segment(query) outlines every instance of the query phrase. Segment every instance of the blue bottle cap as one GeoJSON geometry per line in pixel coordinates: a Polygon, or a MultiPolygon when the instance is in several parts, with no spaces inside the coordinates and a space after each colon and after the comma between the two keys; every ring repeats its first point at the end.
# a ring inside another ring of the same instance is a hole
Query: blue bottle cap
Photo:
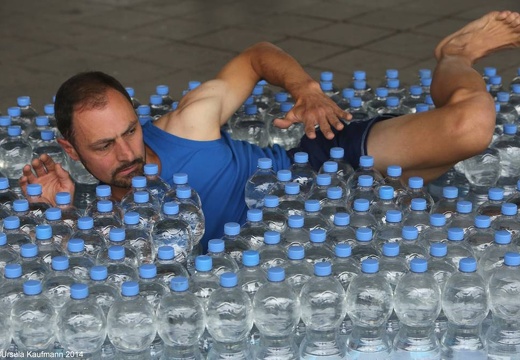
{"type": "Polygon", "coordinates": [[[264,91],[264,85],[258,84],[253,88],[252,95],[262,95],[264,91]]]}
{"type": "Polygon", "coordinates": [[[434,106],[434,103],[432,98],[431,95],[427,94],[425,97],[425,103],[430,106],[434,106]]]}
{"type": "Polygon", "coordinates": [[[323,171],[327,173],[336,173],[338,170],[338,165],[336,162],[332,161],[327,161],[323,163],[323,171]]]}
{"type": "Polygon", "coordinates": [[[259,158],[257,164],[258,164],[258,168],[263,169],[271,169],[272,167],[272,160],[269,158],[259,158]]]}
{"type": "Polygon", "coordinates": [[[352,253],[352,249],[350,245],[345,243],[340,243],[335,245],[335,256],[339,258],[345,258],[350,257],[352,253]]]}
{"type": "Polygon", "coordinates": [[[145,191],[138,191],[133,194],[134,201],[139,204],[146,203],[149,201],[149,193],[145,191]]]}
{"type": "Polygon", "coordinates": [[[150,104],[151,106],[158,105],[162,105],[162,97],[160,95],[156,94],[151,94],[149,100],[150,100],[150,104]]]}
{"type": "Polygon", "coordinates": [[[383,98],[388,96],[388,89],[384,87],[378,87],[375,92],[377,97],[383,97],[383,98]]]}
{"type": "Polygon", "coordinates": [[[220,277],[220,283],[221,287],[225,288],[229,288],[236,287],[238,282],[237,276],[235,273],[231,272],[224,272],[220,277]]]}
{"type": "Polygon", "coordinates": [[[195,89],[202,84],[201,83],[201,82],[196,80],[192,80],[188,82],[188,90],[190,90],[190,91],[195,89]]]}
{"type": "Polygon", "coordinates": [[[301,260],[303,259],[305,255],[305,251],[303,246],[297,246],[293,245],[288,248],[288,252],[287,253],[288,259],[293,260],[301,260]]]}
{"type": "Polygon", "coordinates": [[[119,260],[124,259],[126,255],[125,248],[122,246],[117,245],[113,245],[108,248],[108,256],[110,260],[119,260]]]}
{"type": "Polygon", "coordinates": [[[112,201],[108,200],[101,200],[97,202],[97,208],[98,212],[104,213],[107,212],[111,212],[113,208],[113,204],[112,201]]]}
{"type": "Polygon", "coordinates": [[[366,79],[366,72],[363,70],[355,70],[353,73],[353,79],[358,80],[362,80],[366,79]]]}
{"type": "Polygon", "coordinates": [[[69,267],[69,260],[67,256],[56,256],[52,258],[51,265],[52,269],[56,271],[63,271],[68,269],[69,267]]]}
{"type": "Polygon", "coordinates": [[[502,83],[502,77],[497,75],[494,75],[489,77],[489,83],[492,85],[501,85],[502,83]]]}
{"type": "Polygon", "coordinates": [[[124,214],[124,224],[129,225],[135,225],[139,223],[139,214],[136,212],[131,211],[124,214]]]}
{"type": "Polygon", "coordinates": [[[250,105],[254,103],[254,98],[252,95],[250,96],[244,101],[244,105],[250,105]]]}
{"type": "Polygon", "coordinates": [[[430,77],[424,77],[426,78],[421,78],[420,82],[421,84],[421,86],[426,87],[430,87],[432,82],[432,78],[430,77]]]}
{"type": "Polygon", "coordinates": [[[515,124],[504,124],[503,126],[503,130],[504,134],[511,135],[513,135],[517,133],[517,125],[515,124]]]}
{"type": "Polygon", "coordinates": [[[47,240],[51,238],[52,236],[52,229],[50,225],[46,224],[38,224],[40,225],[36,225],[35,230],[36,239],[39,240],[47,240]]]}
{"type": "Polygon", "coordinates": [[[378,192],[379,194],[379,198],[383,200],[392,200],[394,197],[394,189],[392,186],[384,185],[380,187],[379,188],[378,192]]]}
{"type": "Polygon", "coordinates": [[[515,266],[520,266],[520,254],[516,252],[507,252],[504,256],[504,264],[507,266],[512,266],[517,267],[515,266]]]}
{"type": "Polygon", "coordinates": [[[54,104],[50,103],[51,104],[45,104],[44,107],[44,113],[47,115],[54,115],[55,113],[54,108],[54,104]]]}
{"type": "Polygon", "coordinates": [[[475,258],[471,257],[468,257],[460,259],[459,264],[459,271],[467,273],[471,272],[475,272],[477,268],[477,262],[475,258]]]}
{"type": "Polygon", "coordinates": [[[255,250],[247,250],[242,252],[242,261],[243,265],[247,267],[251,267],[258,266],[260,261],[259,251],[255,250]]]}
{"type": "Polygon", "coordinates": [[[330,262],[326,261],[322,261],[324,262],[318,262],[314,264],[314,274],[317,276],[321,277],[325,277],[330,275],[332,271],[332,267],[330,262]]]}
{"type": "Polygon", "coordinates": [[[125,240],[126,234],[125,229],[123,228],[111,228],[109,232],[109,240],[115,242],[120,242],[125,240]]]}
{"type": "Polygon", "coordinates": [[[432,70],[428,69],[424,68],[425,69],[419,69],[419,77],[422,78],[427,77],[431,77],[432,72],[430,71],[432,70]]]}
{"type": "Polygon", "coordinates": [[[47,208],[49,209],[45,210],[45,218],[50,221],[60,220],[62,216],[61,209],[59,208],[47,208]]]}
{"type": "Polygon", "coordinates": [[[278,181],[281,181],[286,182],[291,180],[292,178],[292,174],[290,170],[282,169],[284,170],[281,170],[277,171],[277,177],[278,181]]]}
{"type": "Polygon", "coordinates": [[[334,215],[334,224],[338,226],[346,226],[350,224],[350,216],[348,213],[340,212],[335,214],[334,215]]]}
{"type": "Polygon", "coordinates": [[[499,201],[503,200],[504,194],[504,190],[500,188],[490,188],[488,191],[488,196],[489,200],[499,201]]]}
{"type": "Polygon", "coordinates": [[[503,203],[501,206],[501,213],[504,215],[508,216],[512,216],[517,215],[517,213],[518,209],[516,204],[512,203],[503,203]]]}
{"type": "Polygon", "coordinates": [[[183,185],[188,183],[188,175],[185,173],[175,173],[173,176],[173,180],[174,184],[179,185],[183,185]]]}
{"type": "Polygon", "coordinates": [[[368,274],[377,273],[379,270],[379,261],[375,259],[370,258],[363,260],[361,263],[361,271],[368,274]]]}
{"type": "Polygon", "coordinates": [[[204,272],[211,271],[212,267],[212,259],[210,256],[204,255],[200,255],[195,258],[195,265],[196,271],[202,271],[204,272]]]}
{"type": "Polygon", "coordinates": [[[373,167],[374,165],[374,159],[372,156],[364,155],[362,156],[360,156],[360,166],[363,167],[373,167]]]}
{"type": "Polygon", "coordinates": [[[268,245],[275,245],[280,243],[280,233],[276,231],[266,231],[264,234],[264,243],[268,245]]]}
{"type": "Polygon", "coordinates": [[[513,93],[516,94],[520,94],[520,84],[512,84],[511,87],[513,93]]]}
{"type": "Polygon", "coordinates": [[[329,71],[324,71],[320,73],[320,80],[323,81],[333,81],[333,72],[329,71]]]}
{"type": "Polygon", "coordinates": [[[397,69],[387,69],[385,73],[387,78],[391,79],[398,78],[399,74],[398,76],[399,73],[397,69]]]}
{"type": "MultiPolygon", "coordinates": [[[[304,224],[304,220],[303,216],[299,215],[290,215],[288,219],[288,226],[291,228],[302,228],[304,224]]],[[[4,223],[5,225],[5,220],[4,223]]]]}
{"type": "Polygon", "coordinates": [[[464,231],[462,228],[456,227],[450,227],[452,228],[448,228],[448,232],[447,236],[448,240],[453,241],[462,241],[464,238],[464,231]]]}
{"type": "Polygon", "coordinates": [[[278,196],[274,195],[266,195],[264,198],[264,207],[269,208],[275,208],[279,206],[279,200],[278,196]]]}
{"type": "Polygon", "coordinates": [[[422,177],[414,176],[412,177],[410,177],[408,181],[408,184],[411,189],[419,189],[423,187],[424,183],[423,179],[422,177]]]}
{"type": "Polygon", "coordinates": [[[157,95],[165,96],[169,94],[169,86],[165,85],[160,85],[156,86],[156,91],[157,95]]]}
{"type": "Polygon", "coordinates": [[[9,127],[11,124],[11,117],[9,116],[0,116],[0,127],[9,127]]]}
{"type": "Polygon", "coordinates": [[[5,233],[1,232],[0,233],[0,246],[5,246],[7,243],[7,237],[5,233]]]}
{"type": "Polygon", "coordinates": [[[151,107],[148,105],[145,104],[143,105],[138,106],[137,110],[137,114],[140,116],[147,116],[151,115],[151,107]]]}
{"type": "Polygon", "coordinates": [[[390,242],[392,243],[384,243],[382,247],[382,252],[384,256],[389,257],[395,257],[399,255],[399,243],[395,242],[390,242]]]}
{"type": "Polygon", "coordinates": [[[343,89],[342,90],[342,97],[346,99],[350,99],[354,97],[355,93],[354,89],[352,88],[345,88],[343,89]]]}
{"type": "Polygon", "coordinates": [[[322,90],[323,91],[332,91],[333,89],[333,83],[330,81],[320,81],[320,87],[322,90]]]}
{"type": "Polygon", "coordinates": [[[31,102],[30,97],[28,96],[20,96],[17,98],[17,102],[18,106],[23,107],[25,107],[30,106],[31,102]]]}
{"type": "Polygon", "coordinates": [[[121,292],[122,296],[128,297],[137,296],[139,293],[139,286],[138,282],[134,281],[127,281],[122,284],[121,288],[121,292]]]}
{"type": "Polygon", "coordinates": [[[403,240],[410,241],[416,240],[418,237],[418,229],[414,226],[404,226],[402,229],[402,234],[403,240]]]}
{"type": "Polygon", "coordinates": [[[447,186],[443,187],[443,197],[450,199],[456,199],[458,196],[458,188],[454,186],[447,186]]]}
{"type": "Polygon", "coordinates": [[[338,160],[342,160],[344,157],[344,149],[340,147],[332,147],[330,150],[330,157],[333,159],[338,160]]]}
{"type": "Polygon", "coordinates": [[[284,191],[286,195],[296,195],[300,193],[300,186],[298,183],[294,182],[288,182],[290,183],[286,183],[284,187],[284,191]]]}
{"type": "Polygon", "coordinates": [[[390,223],[396,223],[401,222],[402,218],[402,212],[398,210],[387,210],[386,213],[386,221],[390,223]]]}
{"type": "Polygon", "coordinates": [[[147,175],[151,176],[159,174],[158,173],[158,165],[153,163],[149,163],[144,165],[144,174],[147,175]]]}
{"type": "Polygon", "coordinates": [[[487,215],[477,215],[475,218],[475,219],[474,223],[477,228],[489,228],[491,225],[491,218],[487,215]]]}
{"type": "Polygon", "coordinates": [[[415,273],[422,273],[426,272],[428,268],[428,264],[426,259],[422,258],[415,258],[410,261],[410,270],[415,273]]]}
{"type": "Polygon", "coordinates": [[[158,248],[157,256],[159,260],[170,260],[174,259],[175,255],[175,251],[173,247],[171,246],[165,246],[163,245],[158,248]]]}
{"type": "Polygon", "coordinates": [[[7,110],[8,115],[12,117],[17,117],[21,116],[21,111],[20,107],[16,106],[12,106],[14,107],[9,107],[7,110]]]}
{"type": "Polygon", "coordinates": [[[189,282],[187,278],[183,276],[176,276],[171,279],[170,284],[170,289],[175,292],[183,292],[187,291],[189,286],[189,282]]]}
{"type": "Polygon", "coordinates": [[[72,253],[75,253],[84,251],[84,240],[79,238],[72,238],[68,240],[67,245],[67,250],[72,253]]]}
{"type": "Polygon", "coordinates": [[[494,242],[501,245],[505,245],[511,243],[511,234],[509,231],[505,230],[496,230],[494,236],[494,242]]]}
{"type": "Polygon", "coordinates": [[[366,242],[371,241],[373,236],[373,232],[371,228],[365,227],[361,227],[356,229],[356,239],[357,241],[366,242]]]}
{"type": "Polygon", "coordinates": [[[79,300],[87,298],[89,295],[89,289],[87,284],[81,283],[75,283],[70,286],[70,296],[72,299],[79,300]]]}
{"type": "Polygon", "coordinates": [[[29,280],[23,283],[23,291],[25,295],[31,296],[40,294],[42,290],[41,286],[41,282],[38,280],[29,280]]]}
{"type": "Polygon", "coordinates": [[[12,204],[12,207],[15,212],[21,212],[28,211],[29,209],[29,204],[27,200],[25,199],[16,199],[18,200],[14,200],[12,204]]]}
{"type": "Polygon", "coordinates": [[[258,222],[262,221],[263,217],[263,214],[261,209],[249,209],[247,212],[247,221],[252,222],[258,222]]]}
{"type": "Polygon", "coordinates": [[[127,93],[131,98],[135,96],[135,92],[134,88],[130,87],[125,87],[125,89],[127,93]]]}
{"type": "Polygon", "coordinates": [[[373,184],[373,177],[369,175],[360,175],[358,178],[358,185],[362,187],[371,187],[373,184]]]}
{"type": "Polygon", "coordinates": [[[495,76],[497,72],[497,69],[494,67],[484,67],[483,71],[485,76],[489,77],[491,76],[495,76]]]}
{"type": "Polygon", "coordinates": [[[310,241],[313,243],[324,243],[326,239],[326,231],[323,229],[319,228],[315,228],[315,229],[310,230],[310,241]]]}
{"type": "Polygon", "coordinates": [[[23,244],[20,248],[20,256],[24,258],[29,258],[36,257],[38,254],[38,248],[36,244],[23,244]]]}
{"type": "Polygon", "coordinates": [[[369,210],[369,200],[361,198],[354,200],[354,204],[353,207],[354,211],[359,212],[364,212],[369,210]]]}
{"type": "Polygon", "coordinates": [[[93,266],[90,270],[90,276],[91,280],[98,281],[102,281],[108,278],[108,271],[106,266],[100,265],[95,265],[97,266],[93,266]]]}
{"type": "Polygon", "coordinates": [[[283,91],[280,91],[275,94],[275,101],[279,103],[286,102],[288,98],[288,96],[287,92],[283,91]]]}
{"type": "Polygon", "coordinates": [[[273,267],[269,268],[267,273],[267,277],[270,282],[280,282],[284,281],[285,277],[285,270],[281,267],[273,267]]]}
{"type": "Polygon", "coordinates": [[[96,186],[96,196],[99,197],[107,197],[111,196],[111,189],[109,185],[100,185],[96,186]]]}
{"type": "Polygon", "coordinates": [[[398,97],[392,96],[390,96],[386,98],[386,105],[389,107],[397,107],[399,105],[400,101],[398,97]]]}
{"type": "Polygon", "coordinates": [[[217,253],[224,252],[225,250],[225,245],[223,240],[221,239],[212,239],[208,241],[208,251],[213,253],[217,253]]]}
{"type": "Polygon", "coordinates": [[[337,200],[342,198],[343,192],[342,188],[338,187],[331,187],[327,189],[327,198],[331,199],[332,200],[337,200]]]}
{"type": "Polygon", "coordinates": [[[71,196],[69,192],[60,192],[56,194],[55,199],[57,205],[67,205],[71,203],[71,196]]]}
{"type": "Polygon", "coordinates": [[[163,204],[163,213],[167,215],[175,215],[179,213],[179,204],[176,202],[167,202],[163,204]]]}
{"type": "Polygon", "coordinates": [[[294,106],[294,104],[290,102],[282,102],[280,105],[280,111],[286,113],[290,111],[294,106]]]}
{"type": "Polygon", "coordinates": [[[224,234],[230,236],[234,236],[239,235],[240,231],[240,226],[238,223],[234,222],[229,222],[224,224],[224,234]]]}
{"type": "Polygon", "coordinates": [[[413,198],[411,201],[411,209],[415,211],[422,211],[426,210],[426,206],[427,204],[425,199],[423,198],[413,198]]]}
{"type": "Polygon", "coordinates": [[[176,189],[176,196],[180,199],[189,199],[191,196],[192,191],[191,187],[186,185],[181,185],[183,186],[178,186],[176,189]]]}
{"type": "Polygon", "coordinates": [[[456,211],[459,213],[464,214],[468,214],[472,212],[472,203],[469,201],[458,201],[456,204],[456,211]]]}
{"type": "Polygon", "coordinates": [[[157,273],[157,268],[155,264],[143,264],[139,266],[139,276],[144,279],[152,279],[156,277],[157,273]]]}
{"type": "Polygon", "coordinates": [[[306,200],[304,204],[305,210],[307,212],[318,212],[321,210],[321,206],[319,200],[313,199],[309,199],[311,200],[306,200]]]}
{"type": "Polygon", "coordinates": [[[429,215],[430,225],[433,226],[438,227],[446,225],[446,218],[444,214],[436,213],[434,213],[429,215]]]}
{"type": "Polygon", "coordinates": [[[4,177],[0,177],[0,190],[4,190],[9,188],[9,183],[8,179],[4,177]]]}
{"type": "Polygon", "coordinates": [[[331,183],[331,178],[330,174],[318,174],[316,178],[316,184],[320,186],[329,186],[331,183]]]}
{"type": "Polygon", "coordinates": [[[505,103],[509,102],[510,96],[511,95],[507,92],[498,92],[496,96],[498,101],[501,102],[505,102],[505,103]]]}
{"type": "Polygon", "coordinates": [[[353,86],[355,90],[365,90],[366,88],[366,81],[364,80],[354,80],[353,82],[353,86]]]}
{"type": "Polygon", "coordinates": [[[147,181],[146,177],[142,176],[134,176],[132,179],[132,187],[135,188],[143,188],[147,186],[147,181]]]}
{"type": "Polygon", "coordinates": [[[77,225],[78,229],[83,230],[88,230],[93,228],[93,219],[94,218],[86,216],[88,217],[80,217],[77,222],[77,225]]]}
{"type": "Polygon", "coordinates": [[[423,103],[419,103],[415,105],[416,113],[426,112],[430,110],[429,105],[423,103]]]}
{"type": "Polygon", "coordinates": [[[43,130],[40,132],[40,136],[43,141],[50,141],[54,139],[55,137],[54,131],[52,130],[43,130]]]}
{"type": "Polygon", "coordinates": [[[422,94],[422,90],[421,86],[417,85],[411,85],[409,90],[411,95],[416,96],[418,96],[422,94]]]}
{"type": "Polygon", "coordinates": [[[21,264],[6,264],[5,268],[4,269],[4,277],[8,279],[13,279],[20,278],[22,275],[22,269],[21,264]]]}
{"type": "Polygon", "coordinates": [[[388,89],[395,89],[399,88],[400,83],[399,79],[387,79],[387,84],[386,84],[388,89]]]}
{"type": "Polygon", "coordinates": [[[402,170],[401,166],[397,165],[391,165],[387,167],[387,175],[391,177],[400,177],[402,174],[402,170]]]}
{"type": "Polygon", "coordinates": [[[430,255],[433,257],[443,257],[447,255],[447,244],[443,243],[434,243],[430,245],[430,255]]]}
{"type": "Polygon", "coordinates": [[[308,163],[308,153],[304,152],[296,152],[294,155],[294,162],[300,164],[304,164],[308,163]]]}
{"type": "Polygon", "coordinates": [[[4,219],[4,229],[8,230],[20,228],[20,221],[18,216],[9,216],[4,219]]]}
{"type": "Polygon", "coordinates": [[[49,124],[49,119],[47,116],[43,115],[44,116],[37,116],[35,119],[35,123],[37,127],[41,127],[48,126],[49,124]]]}

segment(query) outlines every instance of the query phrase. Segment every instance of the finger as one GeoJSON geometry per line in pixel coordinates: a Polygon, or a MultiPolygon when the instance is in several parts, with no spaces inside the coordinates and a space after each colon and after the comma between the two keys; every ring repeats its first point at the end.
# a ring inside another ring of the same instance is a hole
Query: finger
{"type": "Polygon", "coordinates": [[[22,170],[23,177],[25,177],[28,183],[32,183],[36,181],[36,178],[34,174],[30,165],[25,165],[22,170]]]}
{"type": "Polygon", "coordinates": [[[285,129],[289,127],[293,124],[293,122],[286,119],[282,119],[278,118],[273,120],[273,125],[279,128],[284,129],[285,129]]]}
{"type": "Polygon", "coordinates": [[[332,132],[330,124],[332,120],[330,115],[324,115],[326,116],[320,118],[319,121],[320,130],[327,139],[331,139],[334,137],[334,133],[332,132]]]}
{"type": "Polygon", "coordinates": [[[43,176],[46,175],[47,172],[43,163],[40,159],[33,159],[31,163],[32,166],[35,172],[37,177],[43,176]]]}
{"type": "Polygon", "coordinates": [[[55,166],[54,166],[56,174],[61,182],[71,182],[72,184],[72,181],[70,177],[68,172],[63,168],[61,164],[55,164],[55,166]]]}
{"type": "Polygon", "coordinates": [[[339,116],[338,118],[338,115],[334,114],[330,116],[329,122],[332,127],[339,131],[343,129],[344,127],[344,125],[341,120],[339,116]]]}
{"type": "Polygon", "coordinates": [[[46,154],[42,154],[39,159],[43,164],[47,172],[51,172],[55,170],[56,163],[54,161],[50,156],[46,154]]]}
{"type": "Polygon", "coordinates": [[[316,138],[315,127],[316,123],[309,121],[305,123],[305,133],[309,139],[314,139],[316,138]]]}

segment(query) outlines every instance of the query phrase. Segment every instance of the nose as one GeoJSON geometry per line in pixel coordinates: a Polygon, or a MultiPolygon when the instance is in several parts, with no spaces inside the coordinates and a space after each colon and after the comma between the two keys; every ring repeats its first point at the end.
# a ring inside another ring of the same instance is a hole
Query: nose
{"type": "Polygon", "coordinates": [[[117,150],[117,159],[120,161],[133,161],[135,158],[134,152],[130,144],[124,140],[122,139],[118,139],[120,140],[116,142],[117,150]]]}

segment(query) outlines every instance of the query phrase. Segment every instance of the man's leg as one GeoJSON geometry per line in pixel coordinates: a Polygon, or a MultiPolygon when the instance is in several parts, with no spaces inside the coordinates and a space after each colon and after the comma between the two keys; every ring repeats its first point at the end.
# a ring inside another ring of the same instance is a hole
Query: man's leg
{"type": "Polygon", "coordinates": [[[473,22],[441,41],[435,50],[438,63],[434,72],[431,88],[431,94],[437,108],[428,112],[406,115],[375,124],[370,132],[367,143],[368,154],[374,156],[376,168],[385,173],[387,165],[396,164],[402,166],[404,177],[421,176],[427,181],[435,179],[459,161],[470,157],[483,151],[490,144],[495,124],[495,112],[493,99],[488,93],[481,75],[471,67],[475,61],[500,49],[520,46],[520,17],[519,13],[503,12],[493,12],[473,22]]]}

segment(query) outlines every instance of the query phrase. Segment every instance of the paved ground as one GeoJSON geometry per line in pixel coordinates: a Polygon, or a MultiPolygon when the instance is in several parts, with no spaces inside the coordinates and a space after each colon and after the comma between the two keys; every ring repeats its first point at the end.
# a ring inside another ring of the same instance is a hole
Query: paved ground
{"type": "MultiPolygon", "coordinates": [[[[402,82],[413,82],[419,68],[433,68],[432,50],[439,40],[468,21],[494,9],[520,10],[520,1],[514,0],[209,0],[0,0],[0,112],[5,113],[8,106],[15,105],[17,95],[30,95],[37,110],[43,110],[43,104],[50,102],[60,83],[77,72],[89,69],[101,70],[116,76],[126,86],[134,86],[138,98],[147,99],[157,84],[168,84],[174,97],[178,98],[189,80],[206,80],[212,78],[227,61],[247,46],[261,40],[271,41],[292,54],[316,79],[323,70],[334,71],[338,86],[346,87],[354,70],[364,69],[373,83],[383,78],[385,68],[398,68],[402,82]]],[[[479,64],[479,70],[485,65],[496,66],[506,83],[515,75],[520,53],[512,51],[492,56],[479,64]]]]}

